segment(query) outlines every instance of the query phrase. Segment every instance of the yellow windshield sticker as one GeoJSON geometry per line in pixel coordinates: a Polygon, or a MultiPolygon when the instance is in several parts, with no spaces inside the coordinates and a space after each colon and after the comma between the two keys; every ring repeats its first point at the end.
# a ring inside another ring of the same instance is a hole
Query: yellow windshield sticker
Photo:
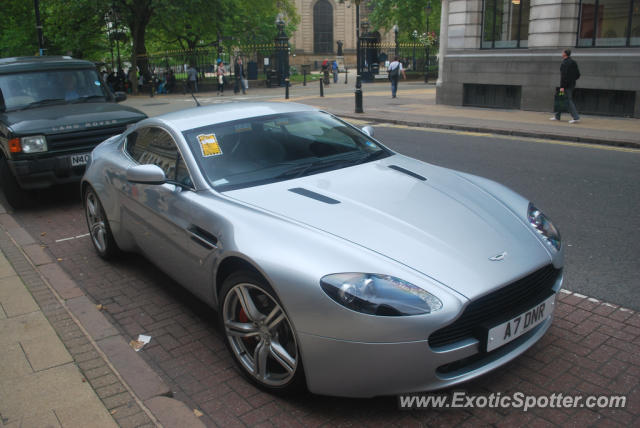
{"type": "Polygon", "coordinates": [[[204,157],[217,156],[223,153],[215,135],[216,134],[202,134],[197,136],[199,142],[201,147],[202,153],[204,157]]]}

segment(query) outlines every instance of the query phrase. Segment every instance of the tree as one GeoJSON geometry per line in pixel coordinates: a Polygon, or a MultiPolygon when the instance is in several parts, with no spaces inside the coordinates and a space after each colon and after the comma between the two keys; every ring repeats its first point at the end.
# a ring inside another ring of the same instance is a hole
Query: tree
{"type": "Polygon", "coordinates": [[[33,2],[29,2],[22,0],[2,0],[2,19],[0,19],[0,57],[32,55],[38,52],[35,15],[33,6],[33,2]]]}
{"type": "Polygon", "coordinates": [[[429,32],[434,32],[439,35],[440,23],[441,0],[370,0],[373,6],[373,10],[369,17],[370,21],[375,27],[387,30],[391,30],[393,26],[397,24],[399,28],[399,39],[402,41],[414,41],[412,35],[414,31],[421,34],[426,32],[426,17],[424,8],[430,1],[432,9],[429,18],[429,32]]]}

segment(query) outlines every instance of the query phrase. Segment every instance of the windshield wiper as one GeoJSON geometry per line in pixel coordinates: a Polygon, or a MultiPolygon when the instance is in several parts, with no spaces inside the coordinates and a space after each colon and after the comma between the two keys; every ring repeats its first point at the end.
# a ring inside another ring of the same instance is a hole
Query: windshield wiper
{"type": "Polygon", "coordinates": [[[101,98],[105,98],[105,96],[103,95],[92,95],[88,96],[83,96],[76,99],[72,100],[73,103],[82,103],[87,101],[91,99],[101,98]]]}
{"type": "Polygon", "coordinates": [[[51,98],[49,99],[44,99],[32,102],[18,109],[18,110],[22,110],[34,107],[50,104],[56,104],[61,102],[65,102],[65,100],[61,98],[51,98]]]}
{"type": "Polygon", "coordinates": [[[354,165],[356,165],[384,158],[384,154],[385,155],[389,154],[384,150],[380,150],[378,151],[369,153],[365,156],[359,159],[354,162],[354,165]]]}

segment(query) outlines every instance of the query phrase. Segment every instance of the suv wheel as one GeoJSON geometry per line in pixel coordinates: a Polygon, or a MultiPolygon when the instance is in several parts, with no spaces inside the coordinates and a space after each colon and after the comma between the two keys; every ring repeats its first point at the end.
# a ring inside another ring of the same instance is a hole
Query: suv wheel
{"type": "Polygon", "coordinates": [[[28,206],[30,201],[29,192],[21,188],[18,182],[10,169],[6,159],[2,158],[0,161],[0,182],[6,198],[9,204],[15,209],[19,209],[28,206]]]}

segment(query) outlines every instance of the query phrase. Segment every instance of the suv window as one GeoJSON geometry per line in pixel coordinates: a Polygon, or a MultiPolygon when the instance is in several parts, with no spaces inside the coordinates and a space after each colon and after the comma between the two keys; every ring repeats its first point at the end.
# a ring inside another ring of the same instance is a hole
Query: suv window
{"type": "Polygon", "coordinates": [[[130,134],[127,139],[126,150],[134,160],[140,164],[153,164],[159,166],[164,172],[167,179],[174,180],[180,183],[188,186],[192,186],[188,170],[175,142],[169,133],[160,128],[154,127],[147,127],[130,134]]]}
{"type": "Polygon", "coordinates": [[[84,101],[93,98],[100,98],[104,100],[108,95],[99,78],[95,69],[72,69],[67,70],[49,70],[33,72],[12,74],[0,74],[0,86],[7,110],[18,109],[34,105],[59,102],[59,103],[84,101]]]}

